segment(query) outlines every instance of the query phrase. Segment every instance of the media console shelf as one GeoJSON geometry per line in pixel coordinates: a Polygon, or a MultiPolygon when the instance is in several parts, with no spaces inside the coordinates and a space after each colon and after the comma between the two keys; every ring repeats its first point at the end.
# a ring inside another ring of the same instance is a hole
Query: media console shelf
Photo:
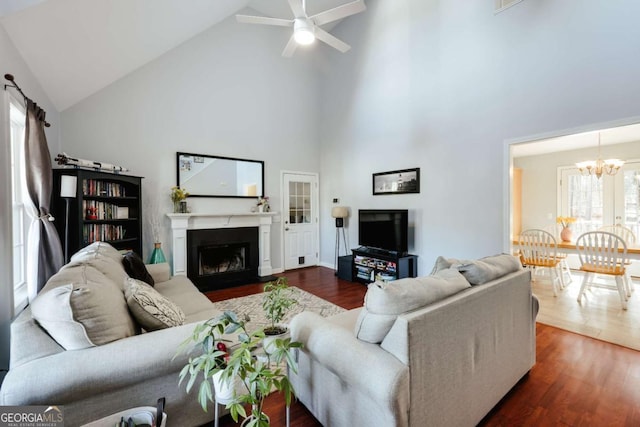
{"type": "Polygon", "coordinates": [[[409,277],[417,277],[417,255],[398,255],[398,253],[382,251],[370,248],[361,247],[353,250],[353,280],[362,283],[367,284],[379,279],[389,281],[409,277]]]}

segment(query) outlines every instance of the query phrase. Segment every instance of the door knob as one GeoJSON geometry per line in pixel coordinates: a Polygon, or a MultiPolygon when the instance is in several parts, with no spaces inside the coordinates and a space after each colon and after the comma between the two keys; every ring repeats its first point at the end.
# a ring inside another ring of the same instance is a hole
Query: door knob
{"type": "Polygon", "coordinates": [[[287,227],[286,226],[285,231],[289,231],[289,228],[287,227]]]}

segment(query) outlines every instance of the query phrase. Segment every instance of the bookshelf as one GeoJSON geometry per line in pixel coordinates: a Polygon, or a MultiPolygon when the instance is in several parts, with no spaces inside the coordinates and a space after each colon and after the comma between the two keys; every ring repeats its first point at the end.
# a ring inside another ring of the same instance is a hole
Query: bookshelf
{"type": "Polygon", "coordinates": [[[118,250],[132,250],[142,256],[142,228],[141,177],[82,169],[53,169],[54,178],[51,207],[52,213],[56,219],[55,224],[64,250],[65,234],[66,201],[60,194],[62,176],[73,176],[77,179],[75,197],[69,198],[69,219],[68,252],[69,256],[78,250],[98,240],[108,242],[118,250]]]}

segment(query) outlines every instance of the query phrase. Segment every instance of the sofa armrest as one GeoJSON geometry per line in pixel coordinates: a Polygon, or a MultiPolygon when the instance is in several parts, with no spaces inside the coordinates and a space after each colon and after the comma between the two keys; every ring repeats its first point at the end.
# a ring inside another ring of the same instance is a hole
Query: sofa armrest
{"type": "Polygon", "coordinates": [[[178,374],[188,360],[189,354],[176,355],[177,348],[192,332],[196,325],[193,323],[134,336],[100,346],[79,350],[63,352],[29,362],[9,371],[0,389],[0,405],[48,404],[49,403],[64,404],[92,396],[123,389],[175,373],[175,384],[167,384],[167,387],[178,387],[178,374]]]}
{"type": "Polygon", "coordinates": [[[170,267],[168,263],[159,263],[157,264],[146,264],[146,268],[149,273],[153,278],[155,282],[165,282],[171,279],[171,274],[170,267]]]}
{"type": "Polygon", "coordinates": [[[312,359],[337,376],[344,382],[359,390],[379,402],[390,401],[408,392],[409,372],[408,367],[376,344],[367,343],[357,339],[352,330],[337,326],[329,320],[311,312],[303,312],[293,318],[290,325],[292,339],[303,343],[302,350],[312,359]]]}

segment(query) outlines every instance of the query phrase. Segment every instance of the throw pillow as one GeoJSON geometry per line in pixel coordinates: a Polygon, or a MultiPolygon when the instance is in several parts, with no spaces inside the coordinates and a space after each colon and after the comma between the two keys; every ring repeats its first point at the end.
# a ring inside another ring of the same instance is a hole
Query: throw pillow
{"type": "Polygon", "coordinates": [[[122,293],[118,286],[107,280],[100,282],[88,280],[82,282],[73,282],[51,288],[43,292],[31,303],[32,316],[49,334],[60,345],[67,350],[76,350],[105,344],[120,339],[135,335],[137,331],[136,325],[130,315],[122,293]]]}
{"type": "Polygon", "coordinates": [[[184,324],[186,318],[182,310],[174,303],[162,295],[152,287],[142,281],[128,277],[125,282],[125,297],[130,310],[134,317],[143,329],[150,331],[167,328],[184,324]]]}
{"type": "Polygon", "coordinates": [[[154,286],[154,280],[148,271],[143,261],[139,255],[134,252],[129,252],[124,255],[122,259],[122,263],[127,274],[132,278],[143,281],[151,286],[154,286]]]}
{"type": "Polygon", "coordinates": [[[522,265],[519,259],[514,256],[506,254],[502,254],[471,261],[461,261],[451,267],[461,272],[471,285],[480,285],[484,284],[513,272],[518,271],[522,269],[522,265]]]}
{"type": "Polygon", "coordinates": [[[402,279],[386,283],[376,282],[369,284],[365,299],[364,307],[360,314],[355,327],[355,333],[357,338],[367,342],[380,343],[392,327],[398,315],[429,305],[470,287],[469,283],[456,269],[448,269],[437,272],[434,276],[402,279]]]}
{"type": "Polygon", "coordinates": [[[430,274],[430,275],[434,275],[438,272],[443,270],[448,269],[454,264],[458,263],[459,261],[455,259],[449,259],[445,258],[442,256],[438,256],[438,257],[435,262],[434,266],[430,274]]]}

